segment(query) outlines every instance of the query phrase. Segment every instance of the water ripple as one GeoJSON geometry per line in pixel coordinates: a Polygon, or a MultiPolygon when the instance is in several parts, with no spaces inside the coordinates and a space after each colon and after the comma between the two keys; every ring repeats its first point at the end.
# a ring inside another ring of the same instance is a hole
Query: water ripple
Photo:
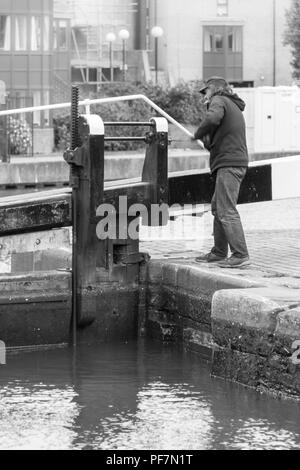
{"type": "Polygon", "coordinates": [[[72,443],[76,435],[72,428],[76,417],[79,413],[78,405],[73,401],[76,396],[76,394],[72,388],[60,389],[43,385],[37,385],[32,388],[28,388],[20,386],[8,385],[0,389],[0,449],[17,449],[21,450],[40,449],[64,449],[71,448],[72,443]]]}

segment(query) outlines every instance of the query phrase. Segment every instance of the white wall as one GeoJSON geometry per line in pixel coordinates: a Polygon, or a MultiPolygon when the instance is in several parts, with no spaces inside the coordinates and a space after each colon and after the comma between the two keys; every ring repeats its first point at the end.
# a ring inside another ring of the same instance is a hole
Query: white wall
{"type": "MultiPolygon", "coordinates": [[[[188,80],[193,79],[201,79],[203,72],[203,24],[209,21],[222,24],[229,21],[244,25],[244,51],[243,56],[244,80],[253,80],[256,86],[273,85],[273,0],[229,0],[229,17],[217,17],[217,0],[158,0],[158,14],[157,23],[165,29],[165,35],[160,41],[160,66],[168,69],[176,81],[180,79],[188,80]]],[[[292,84],[290,63],[291,57],[289,48],[282,45],[283,32],[286,24],[285,11],[291,5],[291,0],[276,0],[276,69],[277,85],[288,85],[292,84]]]]}

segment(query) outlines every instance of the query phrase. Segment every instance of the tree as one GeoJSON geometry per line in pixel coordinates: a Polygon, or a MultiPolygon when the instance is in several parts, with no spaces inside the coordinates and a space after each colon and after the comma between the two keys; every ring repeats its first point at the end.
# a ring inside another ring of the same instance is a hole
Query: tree
{"type": "Polygon", "coordinates": [[[284,45],[289,45],[291,48],[292,58],[291,65],[293,70],[292,75],[294,79],[300,79],[300,0],[292,0],[292,4],[289,10],[286,11],[287,26],[286,30],[284,34],[284,45]]]}

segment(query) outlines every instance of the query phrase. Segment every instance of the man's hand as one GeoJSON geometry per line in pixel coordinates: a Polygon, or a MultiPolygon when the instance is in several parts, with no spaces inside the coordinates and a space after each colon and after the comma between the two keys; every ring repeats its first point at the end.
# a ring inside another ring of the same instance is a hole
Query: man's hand
{"type": "Polygon", "coordinates": [[[204,147],[208,150],[210,150],[211,145],[210,141],[210,137],[209,135],[205,135],[204,137],[203,135],[202,141],[204,145],[204,147]]]}
{"type": "Polygon", "coordinates": [[[198,139],[194,136],[196,135],[190,135],[190,138],[191,142],[197,142],[199,146],[203,149],[205,148],[204,145],[201,140],[198,139]]]}

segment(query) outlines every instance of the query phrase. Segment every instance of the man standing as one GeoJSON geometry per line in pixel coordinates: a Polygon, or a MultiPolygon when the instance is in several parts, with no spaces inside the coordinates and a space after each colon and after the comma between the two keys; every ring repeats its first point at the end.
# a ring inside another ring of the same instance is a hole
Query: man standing
{"type": "Polygon", "coordinates": [[[214,217],[214,246],[210,253],[204,254],[196,258],[196,262],[217,262],[221,268],[238,268],[250,265],[249,255],[241,220],[237,208],[240,186],[245,176],[249,161],[246,140],[245,122],[243,114],[245,103],[238,95],[233,93],[232,89],[222,77],[210,77],[199,92],[206,96],[207,111],[198,129],[195,133],[193,140],[203,140],[206,147],[210,152],[210,165],[211,173],[215,180],[215,190],[212,200],[212,213],[214,217]],[[229,246],[231,251],[231,257],[228,258],[228,250],[229,246]]]}

